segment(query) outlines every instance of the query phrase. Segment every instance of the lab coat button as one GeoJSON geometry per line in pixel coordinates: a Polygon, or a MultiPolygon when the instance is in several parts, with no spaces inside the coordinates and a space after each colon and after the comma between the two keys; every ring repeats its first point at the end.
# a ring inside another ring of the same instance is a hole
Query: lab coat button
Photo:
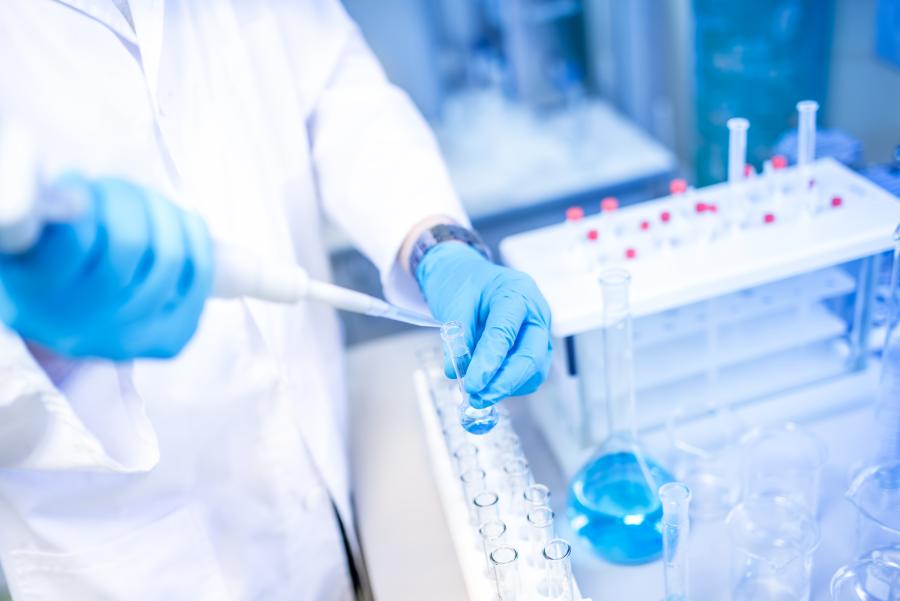
{"type": "Polygon", "coordinates": [[[308,512],[310,512],[318,510],[325,506],[329,499],[329,495],[325,488],[321,486],[315,486],[306,492],[303,498],[302,503],[303,509],[308,512]]]}

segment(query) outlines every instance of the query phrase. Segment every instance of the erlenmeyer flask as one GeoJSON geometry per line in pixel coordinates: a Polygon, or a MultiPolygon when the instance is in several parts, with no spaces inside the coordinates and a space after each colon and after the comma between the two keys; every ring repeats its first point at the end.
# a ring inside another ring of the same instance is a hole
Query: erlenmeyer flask
{"type": "Polygon", "coordinates": [[[661,485],[672,480],[671,475],[643,452],[637,439],[633,371],[632,328],[628,294],[630,277],[627,271],[613,268],[600,275],[603,299],[603,350],[604,382],[609,436],[592,459],[585,464],[574,477],[569,487],[568,516],[574,531],[590,543],[595,552],[607,561],[625,564],[643,563],[658,558],[663,550],[660,524],[662,509],[657,493],[661,485]]]}
{"type": "Polygon", "coordinates": [[[856,477],[846,493],[847,497],[858,509],[857,544],[857,561],[838,570],[832,580],[831,589],[832,599],[836,601],[900,601],[900,461],[866,468],[856,477]]]}

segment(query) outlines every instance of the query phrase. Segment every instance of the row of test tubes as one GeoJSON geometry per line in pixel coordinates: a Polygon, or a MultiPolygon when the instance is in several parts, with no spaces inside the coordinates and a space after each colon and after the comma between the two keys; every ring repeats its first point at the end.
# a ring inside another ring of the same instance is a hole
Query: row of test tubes
{"type": "Polygon", "coordinates": [[[828,209],[837,209],[845,204],[841,194],[826,194],[815,177],[812,167],[815,145],[817,102],[803,101],[797,104],[799,126],[797,168],[788,174],[786,157],[778,154],[765,162],[760,175],[746,161],[747,135],[751,123],[745,118],[728,119],[729,139],[728,184],[706,190],[694,190],[683,178],[670,181],[670,199],[654,214],[643,212],[633,216],[619,212],[619,199],[609,196],[600,200],[598,217],[586,221],[584,207],[570,206],[565,213],[565,226],[574,263],[578,268],[591,270],[617,263],[624,263],[653,254],[693,244],[707,244],[752,229],[810,219],[828,209]]]}
{"type": "Polygon", "coordinates": [[[550,600],[555,601],[580,601],[571,568],[571,546],[567,541],[556,536],[555,514],[550,505],[551,492],[547,486],[535,482],[506,408],[495,406],[496,420],[490,431],[474,434],[460,422],[461,388],[446,376],[440,351],[430,349],[419,353],[420,366],[426,375],[433,404],[441,429],[444,444],[453,466],[453,475],[458,481],[458,500],[466,506],[472,537],[476,542],[470,552],[483,555],[484,577],[489,580],[500,601],[550,600]]]}

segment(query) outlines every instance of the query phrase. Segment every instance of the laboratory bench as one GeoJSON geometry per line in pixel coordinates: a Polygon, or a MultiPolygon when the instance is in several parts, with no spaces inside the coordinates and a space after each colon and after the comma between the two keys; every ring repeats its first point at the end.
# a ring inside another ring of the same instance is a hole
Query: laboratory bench
{"type": "MultiPolygon", "coordinates": [[[[417,364],[416,351],[437,344],[435,331],[416,331],[357,345],[348,351],[348,377],[351,408],[351,445],[355,500],[360,537],[376,599],[457,600],[469,598],[431,468],[413,380],[417,364]]],[[[739,410],[749,425],[777,424],[786,420],[798,421],[827,442],[829,459],[822,476],[820,512],[821,542],[814,557],[811,601],[827,601],[831,575],[852,557],[856,524],[854,507],[842,497],[854,470],[860,467],[870,418],[869,405],[876,386],[878,366],[874,364],[864,371],[847,378],[808,387],[739,410]]],[[[615,566],[595,558],[570,532],[563,518],[559,534],[573,543],[573,570],[584,595],[595,600],[657,601],[663,597],[663,571],[660,561],[629,567],[615,566]]],[[[692,523],[690,562],[692,601],[721,601],[728,598],[729,549],[723,521],[692,523]]],[[[566,480],[528,408],[529,399],[516,398],[506,402],[535,479],[552,489],[552,505],[558,516],[565,516],[566,480]]],[[[657,457],[664,458],[666,434],[659,429],[646,432],[643,440],[657,457]]],[[[537,394],[553,394],[548,386],[537,394]]]]}

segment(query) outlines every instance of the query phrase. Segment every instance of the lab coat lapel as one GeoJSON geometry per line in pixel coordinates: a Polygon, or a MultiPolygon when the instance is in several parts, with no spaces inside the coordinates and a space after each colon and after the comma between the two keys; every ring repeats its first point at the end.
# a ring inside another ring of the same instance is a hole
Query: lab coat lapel
{"type": "Polygon", "coordinates": [[[134,31],[123,15],[111,0],[54,0],[58,3],[67,6],[104,25],[122,38],[134,44],[138,42],[134,31]]]}

